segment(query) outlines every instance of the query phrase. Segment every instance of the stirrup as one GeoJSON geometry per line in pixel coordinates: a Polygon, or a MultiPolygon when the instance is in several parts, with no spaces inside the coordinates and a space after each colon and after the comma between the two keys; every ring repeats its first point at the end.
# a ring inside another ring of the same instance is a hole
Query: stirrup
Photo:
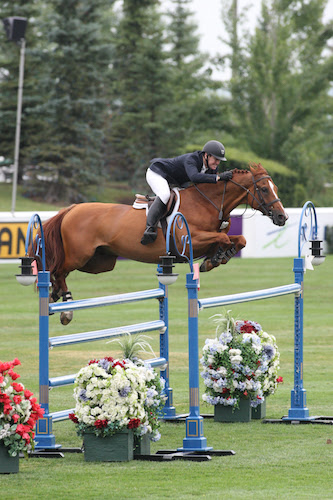
{"type": "Polygon", "coordinates": [[[150,227],[146,229],[141,240],[141,244],[144,245],[146,245],[154,242],[157,238],[157,228],[154,228],[150,227]]]}

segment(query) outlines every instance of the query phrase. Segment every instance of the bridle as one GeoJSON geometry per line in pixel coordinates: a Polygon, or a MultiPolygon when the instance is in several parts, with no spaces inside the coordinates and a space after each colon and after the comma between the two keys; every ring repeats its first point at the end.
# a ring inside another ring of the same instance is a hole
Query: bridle
{"type": "Polygon", "coordinates": [[[281,201],[278,197],[272,201],[268,203],[264,200],[263,196],[260,189],[257,185],[257,183],[264,179],[269,179],[272,181],[271,177],[269,175],[265,175],[256,180],[255,179],[253,173],[249,172],[251,173],[253,185],[255,189],[254,194],[247,188],[241,184],[231,179],[228,181],[224,181],[224,187],[222,195],[221,208],[220,208],[207,196],[194,184],[194,185],[197,190],[210,204],[214,206],[219,213],[219,220],[223,221],[223,210],[224,200],[226,192],[227,182],[230,182],[246,191],[246,205],[254,209],[254,200],[258,205],[257,209],[261,209],[262,213],[268,217],[272,218],[272,212],[269,208],[275,203],[281,201]],[[252,198],[251,203],[249,203],[249,194],[252,198]]]}
{"type": "MultiPolygon", "coordinates": [[[[251,206],[254,210],[253,202],[256,201],[258,205],[258,209],[262,209],[262,213],[270,218],[272,213],[270,209],[269,209],[274,203],[282,201],[278,197],[268,203],[264,200],[263,196],[260,189],[257,185],[257,183],[264,179],[268,179],[272,181],[271,177],[269,175],[265,175],[256,180],[251,172],[252,179],[255,190],[254,194],[247,188],[238,183],[232,179],[229,181],[245,190],[247,194],[247,199],[246,204],[251,206]],[[252,203],[248,203],[248,197],[250,194],[252,197],[252,203]]],[[[223,198],[224,200],[224,193],[223,198]]]]}

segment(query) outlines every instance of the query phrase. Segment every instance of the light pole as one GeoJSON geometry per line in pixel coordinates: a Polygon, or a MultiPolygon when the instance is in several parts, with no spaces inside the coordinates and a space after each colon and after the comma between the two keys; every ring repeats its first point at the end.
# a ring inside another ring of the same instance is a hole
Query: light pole
{"type": "Polygon", "coordinates": [[[7,36],[9,41],[15,41],[20,47],[19,81],[18,86],[17,108],[16,129],[15,139],[14,160],[13,185],[12,188],[12,200],[11,211],[13,215],[15,211],[17,186],[18,168],[19,161],[20,139],[21,123],[22,103],[24,72],[25,48],[25,34],[27,19],[20,17],[10,17],[3,20],[3,21],[7,36]]]}

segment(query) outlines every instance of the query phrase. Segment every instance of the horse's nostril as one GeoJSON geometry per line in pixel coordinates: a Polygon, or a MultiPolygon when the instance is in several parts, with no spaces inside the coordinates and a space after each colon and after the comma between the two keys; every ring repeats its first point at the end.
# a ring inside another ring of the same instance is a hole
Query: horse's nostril
{"type": "Polygon", "coordinates": [[[280,225],[284,225],[286,221],[288,218],[288,216],[283,214],[279,214],[277,218],[280,225]]]}

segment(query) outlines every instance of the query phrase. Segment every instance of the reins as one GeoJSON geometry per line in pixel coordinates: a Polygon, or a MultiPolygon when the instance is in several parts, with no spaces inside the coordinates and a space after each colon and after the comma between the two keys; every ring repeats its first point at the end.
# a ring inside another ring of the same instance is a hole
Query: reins
{"type": "Polygon", "coordinates": [[[253,204],[255,200],[258,204],[258,208],[262,208],[264,214],[269,216],[270,212],[269,207],[280,200],[279,198],[275,198],[272,202],[266,203],[264,199],[260,190],[257,185],[258,182],[264,179],[270,179],[272,178],[268,175],[263,176],[256,180],[254,178],[252,172],[248,172],[252,174],[252,179],[255,190],[255,195],[247,188],[241,184],[231,179],[228,181],[224,181],[224,187],[222,195],[221,206],[220,208],[207,196],[200,190],[196,184],[193,185],[199,193],[219,212],[219,218],[222,222],[221,227],[223,223],[223,208],[226,191],[227,182],[230,182],[246,191],[246,205],[249,205],[254,210],[253,204]],[[252,203],[249,203],[248,198],[250,194],[252,197],[252,203]],[[256,194],[258,197],[257,199],[256,194]]]}

